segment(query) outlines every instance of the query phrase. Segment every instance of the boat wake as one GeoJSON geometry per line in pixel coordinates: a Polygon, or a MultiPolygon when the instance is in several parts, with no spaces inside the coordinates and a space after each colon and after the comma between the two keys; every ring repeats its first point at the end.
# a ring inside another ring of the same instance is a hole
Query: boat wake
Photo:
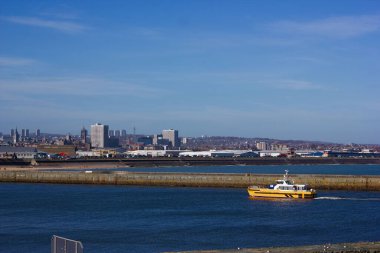
{"type": "Polygon", "coordinates": [[[343,197],[327,196],[325,197],[317,197],[313,199],[318,200],[346,200],[363,201],[380,201],[380,198],[355,198],[343,197]]]}

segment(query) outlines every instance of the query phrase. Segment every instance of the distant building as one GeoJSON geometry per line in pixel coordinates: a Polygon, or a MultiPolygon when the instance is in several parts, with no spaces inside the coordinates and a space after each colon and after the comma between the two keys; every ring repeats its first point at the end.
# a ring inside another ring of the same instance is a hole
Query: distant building
{"type": "Polygon", "coordinates": [[[121,131],[121,135],[122,137],[126,137],[127,135],[127,131],[125,129],[121,131]]]}
{"type": "Polygon", "coordinates": [[[87,134],[88,134],[86,129],[83,127],[81,131],[81,143],[86,144],[87,140],[87,134]]]}
{"type": "Polygon", "coordinates": [[[14,135],[12,137],[14,145],[15,144],[20,141],[20,136],[18,132],[17,127],[14,132],[14,135]]]}
{"type": "Polygon", "coordinates": [[[96,125],[91,125],[91,144],[92,148],[103,148],[108,146],[108,141],[109,137],[108,136],[109,126],[107,125],[103,125],[99,123],[94,124],[96,125]]]}
{"type": "Polygon", "coordinates": [[[162,133],[162,138],[168,140],[171,147],[180,147],[180,141],[178,135],[178,130],[168,129],[170,130],[163,130],[162,133]]]}
{"type": "Polygon", "coordinates": [[[209,151],[181,151],[179,154],[180,157],[258,157],[259,155],[258,153],[254,152],[251,150],[211,150],[209,151]]]}
{"type": "Polygon", "coordinates": [[[62,156],[75,156],[76,152],[76,146],[74,145],[54,145],[40,144],[36,146],[39,151],[42,151],[49,154],[56,154],[62,156]]]}
{"type": "Polygon", "coordinates": [[[37,129],[36,132],[36,137],[40,137],[41,135],[40,129],[37,129]]]}
{"type": "Polygon", "coordinates": [[[121,135],[120,130],[115,130],[115,137],[120,137],[121,135]]]}
{"type": "Polygon", "coordinates": [[[22,147],[16,147],[0,146],[0,158],[12,158],[27,159],[31,159],[35,158],[37,154],[37,150],[36,148],[22,147]]]}
{"type": "Polygon", "coordinates": [[[118,147],[119,145],[119,138],[115,136],[111,137],[108,139],[107,146],[105,147],[118,147]]]}
{"type": "Polygon", "coordinates": [[[147,145],[151,145],[153,144],[153,140],[152,136],[142,136],[144,137],[139,137],[137,140],[138,143],[142,143],[145,147],[147,145]]]}
{"type": "Polygon", "coordinates": [[[24,138],[26,137],[26,130],[24,129],[22,129],[21,133],[21,137],[24,138]]]}
{"type": "Polygon", "coordinates": [[[268,150],[269,148],[269,144],[266,142],[260,142],[256,143],[256,148],[259,150],[268,150]]]}
{"type": "Polygon", "coordinates": [[[26,129],[25,137],[29,138],[30,136],[29,129],[26,129]]]}
{"type": "Polygon", "coordinates": [[[271,146],[271,150],[274,150],[285,151],[289,150],[289,147],[287,145],[283,144],[272,144],[271,146]]]}
{"type": "Polygon", "coordinates": [[[261,150],[259,153],[260,157],[276,157],[287,156],[287,152],[276,151],[270,150],[261,150]]]}
{"type": "Polygon", "coordinates": [[[157,134],[153,135],[153,141],[152,139],[153,145],[160,145],[160,141],[161,141],[163,137],[162,138],[162,134],[157,134]]]}
{"type": "Polygon", "coordinates": [[[115,136],[115,131],[113,130],[109,130],[108,133],[109,137],[111,137],[115,136]]]}
{"type": "Polygon", "coordinates": [[[15,130],[13,129],[11,129],[11,134],[10,134],[12,138],[14,136],[15,132],[15,130]]]}
{"type": "Polygon", "coordinates": [[[152,141],[153,145],[164,146],[171,146],[171,143],[169,139],[165,139],[162,134],[155,134],[154,136],[153,134],[153,139],[152,141]]]}

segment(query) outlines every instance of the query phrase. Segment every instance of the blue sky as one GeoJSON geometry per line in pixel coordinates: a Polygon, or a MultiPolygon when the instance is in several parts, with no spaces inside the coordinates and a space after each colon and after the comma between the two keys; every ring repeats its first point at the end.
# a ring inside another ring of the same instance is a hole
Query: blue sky
{"type": "Polygon", "coordinates": [[[34,129],[40,128],[42,132],[69,133],[78,134],[82,127],[98,122],[110,125],[110,129],[126,129],[131,133],[134,125],[139,133],[157,133],[166,128],[177,128],[182,136],[217,135],[331,141],[345,143],[380,143],[380,2],[376,0],[314,1],[192,1],[188,0],[170,1],[9,1],[0,2],[0,131],[7,133],[14,127],[34,129]]]}

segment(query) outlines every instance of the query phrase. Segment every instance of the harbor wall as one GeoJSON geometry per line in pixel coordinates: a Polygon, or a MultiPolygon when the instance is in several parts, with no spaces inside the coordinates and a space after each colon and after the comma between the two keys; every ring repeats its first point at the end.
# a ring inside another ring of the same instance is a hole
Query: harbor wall
{"type": "MultiPolygon", "coordinates": [[[[162,186],[193,187],[225,187],[244,188],[250,185],[255,185],[262,186],[275,183],[273,182],[282,177],[282,175],[270,174],[228,174],[206,173],[155,173],[133,172],[110,172],[106,173],[102,172],[74,172],[52,171],[0,171],[0,182],[45,183],[74,184],[97,184],[120,185],[162,186]]],[[[298,175],[291,175],[291,179],[298,183],[305,183],[318,190],[352,190],[375,191],[380,191],[380,176],[373,176],[361,175],[357,176],[349,175],[312,175],[300,174],[298,175]]]]}
{"type": "Polygon", "coordinates": [[[380,253],[380,242],[359,242],[355,243],[346,243],[332,244],[312,245],[306,246],[284,247],[255,248],[242,248],[219,250],[209,250],[201,251],[203,250],[192,251],[188,251],[176,252],[179,253],[236,253],[240,252],[249,253],[302,253],[380,253]]]}

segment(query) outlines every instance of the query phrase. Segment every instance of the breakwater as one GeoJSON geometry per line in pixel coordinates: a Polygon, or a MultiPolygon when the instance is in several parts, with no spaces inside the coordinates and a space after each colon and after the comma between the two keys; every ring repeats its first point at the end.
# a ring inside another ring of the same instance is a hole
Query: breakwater
{"type": "Polygon", "coordinates": [[[255,248],[249,249],[245,248],[241,249],[219,250],[193,251],[188,251],[176,252],[179,253],[235,253],[239,252],[252,253],[268,253],[266,252],[275,253],[380,253],[380,242],[360,242],[358,243],[346,243],[334,244],[314,245],[308,246],[286,247],[255,248]]]}
{"type": "MultiPolygon", "coordinates": [[[[79,184],[98,184],[121,185],[161,186],[194,187],[225,187],[244,188],[250,185],[264,186],[272,183],[276,180],[282,177],[282,175],[272,174],[237,174],[197,173],[154,173],[132,172],[73,172],[51,171],[0,171],[0,182],[40,183],[79,184]]],[[[373,176],[361,175],[357,176],[347,175],[300,175],[292,175],[291,179],[298,183],[306,183],[315,189],[332,190],[351,190],[380,191],[380,176],[373,176]]]]}

